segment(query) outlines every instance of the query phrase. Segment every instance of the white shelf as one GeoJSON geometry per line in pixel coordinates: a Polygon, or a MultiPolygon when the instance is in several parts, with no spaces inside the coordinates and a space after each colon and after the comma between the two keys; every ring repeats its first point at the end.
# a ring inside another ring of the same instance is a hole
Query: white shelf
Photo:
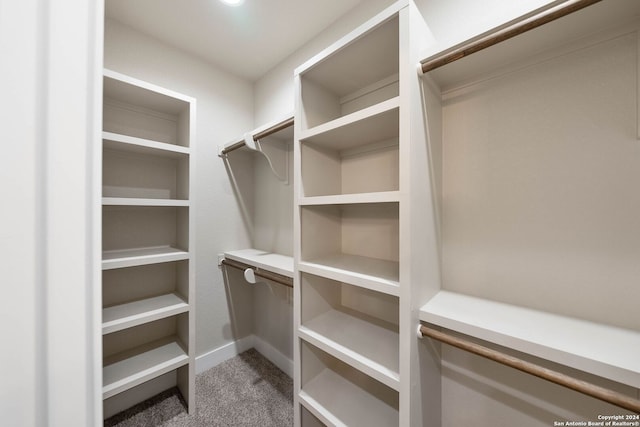
{"type": "Polygon", "coordinates": [[[184,110],[190,104],[195,104],[195,99],[177,92],[105,68],[103,71],[104,79],[104,97],[117,100],[141,107],[169,114],[178,114],[184,110]]]}
{"type": "Polygon", "coordinates": [[[293,278],[293,273],[294,269],[292,257],[260,250],[256,249],[242,249],[244,250],[229,251],[224,254],[226,258],[254,266],[264,270],[270,271],[284,276],[293,278]]]}
{"type": "Polygon", "coordinates": [[[629,349],[640,349],[640,332],[610,326],[487,300],[446,291],[441,291],[420,309],[420,320],[439,326],[580,370],[640,389],[640,359],[637,352],[629,349]]]}
{"type": "Polygon", "coordinates": [[[162,340],[148,345],[142,346],[132,355],[114,363],[108,364],[103,368],[103,399],[106,399],[126,390],[171,371],[187,364],[189,360],[188,356],[176,340],[167,341],[162,340]]]}
{"type": "Polygon", "coordinates": [[[307,383],[299,394],[300,401],[309,411],[326,424],[332,426],[356,426],[369,427],[378,426],[385,427],[398,425],[399,417],[397,409],[390,406],[385,402],[377,398],[333,371],[325,368],[321,373],[307,383]]]}
{"type": "Polygon", "coordinates": [[[187,302],[177,294],[173,293],[106,308],[102,310],[102,333],[106,334],[114,332],[185,312],[189,311],[189,306],[187,302]]]}
{"type": "Polygon", "coordinates": [[[169,199],[140,198],[108,197],[102,197],[102,206],[157,206],[180,207],[187,207],[190,205],[189,200],[169,199]]]}
{"type": "Polygon", "coordinates": [[[395,390],[399,391],[399,335],[397,331],[393,331],[362,319],[337,310],[330,310],[301,325],[298,332],[300,337],[319,348],[395,390]]]}
{"type": "Polygon", "coordinates": [[[397,262],[352,255],[346,254],[337,254],[300,262],[299,267],[300,271],[332,279],[338,281],[362,287],[395,296],[399,296],[399,263],[397,262]]]}
{"type": "Polygon", "coordinates": [[[102,262],[102,269],[104,270],[144,265],[174,261],[185,260],[189,258],[189,253],[183,250],[174,248],[169,246],[162,246],[160,247],[154,247],[107,251],[103,251],[102,262]]]}
{"type": "Polygon", "coordinates": [[[337,195],[302,197],[299,201],[299,205],[306,206],[318,205],[345,204],[381,203],[399,202],[400,198],[400,194],[399,191],[386,191],[382,192],[360,193],[337,195]]]}
{"type": "Polygon", "coordinates": [[[102,135],[103,141],[103,147],[113,149],[137,153],[169,157],[182,157],[190,154],[190,148],[183,146],[146,139],[104,131],[102,135]]]}
{"type": "Polygon", "coordinates": [[[371,143],[390,139],[398,136],[399,122],[399,96],[331,121],[302,132],[301,141],[322,145],[323,147],[341,150],[353,148],[366,143],[371,143]]]}

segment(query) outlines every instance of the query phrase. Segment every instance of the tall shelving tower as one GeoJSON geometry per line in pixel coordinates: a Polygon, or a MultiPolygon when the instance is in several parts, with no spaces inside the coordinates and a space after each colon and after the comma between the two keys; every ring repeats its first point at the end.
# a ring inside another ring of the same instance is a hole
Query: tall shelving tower
{"type": "Polygon", "coordinates": [[[381,426],[422,424],[422,411],[429,411],[435,426],[439,423],[439,374],[437,364],[424,368],[419,366],[417,339],[413,332],[418,321],[417,292],[423,294],[438,283],[437,256],[419,261],[413,254],[437,254],[430,181],[429,156],[416,67],[420,55],[416,40],[425,39],[424,24],[413,2],[400,0],[298,68],[295,73],[296,99],[294,162],[294,266],[295,294],[294,298],[295,414],[296,425],[316,425],[381,426]],[[433,397],[426,406],[421,397],[423,387],[433,390],[433,397]]]}
{"type": "Polygon", "coordinates": [[[105,418],[171,387],[178,386],[189,408],[189,413],[194,413],[195,379],[195,325],[194,212],[192,184],[194,172],[191,156],[194,146],[195,99],[109,70],[104,70],[102,185],[102,245],[103,249],[102,274],[103,393],[105,418]]]}

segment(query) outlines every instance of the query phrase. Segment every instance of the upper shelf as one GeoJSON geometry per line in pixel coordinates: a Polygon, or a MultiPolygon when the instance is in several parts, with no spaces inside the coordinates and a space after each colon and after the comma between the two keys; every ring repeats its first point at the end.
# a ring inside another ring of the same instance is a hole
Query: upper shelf
{"type": "Polygon", "coordinates": [[[621,351],[621,344],[626,349],[640,349],[640,332],[610,326],[478,298],[446,291],[441,291],[420,309],[420,320],[564,365],[568,366],[640,389],[640,359],[635,351],[621,351]]]}
{"type": "Polygon", "coordinates": [[[292,257],[250,248],[252,249],[245,249],[225,252],[225,257],[237,261],[250,265],[288,277],[293,278],[294,265],[292,257]]]}
{"type": "Polygon", "coordinates": [[[190,154],[190,148],[188,147],[145,139],[111,132],[103,132],[102,136],[103,140],[103,147],[116,150],[159,156],[174,157],[183,157],[190,154]]]}
{"type": "MultiPolygon", "coordinates": [[[[503,72],[511,66],[525,62],[539,62],[549,56],[553,57],[560,54],[574,43],[604,31],[624,30],[625,25],[634,25],[640,14],[640,3],[635,0],[604,0],[548,23],[486,48],[480,53],[475,53],[426,73],[444,90],[453,89],[482,76],[490,76],[496,72],[503,72]]],[[[509,29],[505,26],[488,31],[473,39],[466,41],[446,50],[427,55],[423,63],[438,58],[481,40],[488,39],[509,29]]],[[[543,7],[538,15],[524,16],[509,23],[514,27],[554,11],[554,8],[560,8],[564,6],[551,5],[543,7]]]]}
{"type": "Polygon", "coordinates": [[[320,125],[303,132],[299,140],[316,144],[328,148],[343,150],[355,147],[361,144],[397,138],[399,133],[399,97],[395,97],[320,125]]]}
{"type": "Polygon", "coordinates": [[[104,85],[103,89],[105,98],[116,100],[150,110],[164,113],[170,115],[179,115],[195,101],[193,98],[165,88],[107,69],[103,70],[104,80],[104,85]]]}
{"type": "Polygon", "coordinates": [[[103,81],[103,103],[102,120],[103,130],[113,133],[173,145],[185,147],[191,146],[193,136],[191,131],[195,117],[196,99],[110,70],[105,69],[103,81]]]}
{"type": "Polygon", "coordinates": [[[397,3],[385,10],[296,69],[296,80],[300,85],[301,102],[300,109],[300,129],[307,130],[332,122],[336,125],[340,123],[338,119],[393,98],[399,96],[399,23],[398,10],[403,6],[397,3]]]}
{"type": "Polygon", "coordinates": [[[294,73],[302,75],[304,79],[311,81],[339,97],[344,97],[385,78],[399,73],[399,21],[397,15],[397,6],[393,5],[362,26],[352,32],[296,69],[294,73]]]}

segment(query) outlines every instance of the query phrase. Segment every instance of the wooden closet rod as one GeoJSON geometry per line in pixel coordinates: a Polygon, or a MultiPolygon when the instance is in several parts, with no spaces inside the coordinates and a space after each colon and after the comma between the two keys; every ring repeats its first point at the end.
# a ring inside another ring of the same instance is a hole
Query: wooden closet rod
{"type": "MultiPolygon", "coordinates": [[[[295,118],[291,117],[277,123],[269,128],[257,133],[253,137],[254,141],[258,141],[279,131],[287,128],[294,125],[294,119],[295,118]]],[[[222,150],[220,154],[225,155],[230,152],[238,149],[246,145],[244,141],[240,141],[222,150]]]]}
{"type": "Polygon", "coordinates": [[[533,18],[529,20],[525,20],[491,34],[481,39],[460,45],[452,51],[434,56],[421,61],[422,72],[425,73],[461,59],[474,53],[509,39],[550,22],[601,1],[602,0],[576,0],[569,2],[559,8],[533,18]]]}
{"type": "Polygon", "coordinates": [[[640,400],[629,397],[618,392],[595,385],[538,365],[509,355],[448,334],[420,324],[420,334],[429,337],[450,345],[538,377],[573,390],[640,414],[640,400]]]}
{"type": "Polygon", "coordinates": [[[249,268],[254,269],[254,275],[261,277],[285,286],[293,288],[293,279],[289,277],[272,272],[262,269],[240,262],[234,260],[226,259],[226,258],[221,261],[221,264],[227,266],[235,268],[243,271],[249,268]]]}

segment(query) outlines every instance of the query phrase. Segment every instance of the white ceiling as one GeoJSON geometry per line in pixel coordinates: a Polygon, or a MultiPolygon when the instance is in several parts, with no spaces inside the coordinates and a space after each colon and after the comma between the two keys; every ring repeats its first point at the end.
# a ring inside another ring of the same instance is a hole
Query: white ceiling
{"type": "Polygon", "coordinates": [[[156,38],[167,44],[188,52],[235,74],[254,81],[311,39],[362,0],[246,0],[241,6],[233,7],[225,5],[218,0],[106,0],[106,16],[156,38]]]}

